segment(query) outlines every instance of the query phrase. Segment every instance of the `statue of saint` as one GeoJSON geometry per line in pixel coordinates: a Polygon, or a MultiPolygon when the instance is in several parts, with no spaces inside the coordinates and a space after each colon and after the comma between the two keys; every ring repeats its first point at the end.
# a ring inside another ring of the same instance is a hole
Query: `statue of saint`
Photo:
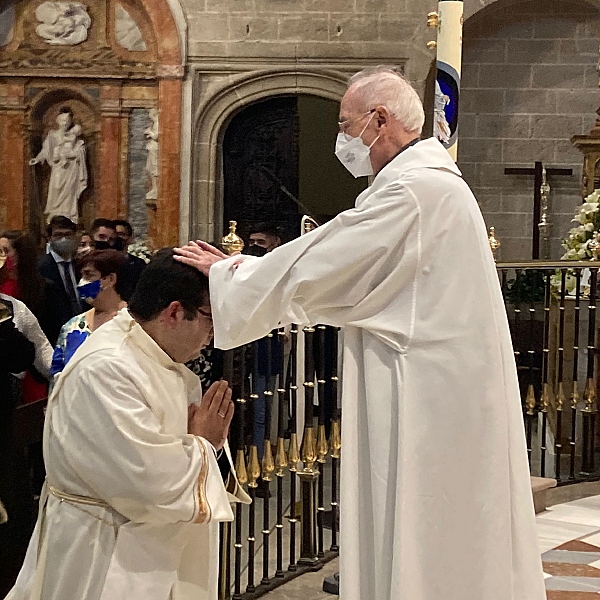
{"type": "Polygon", "coordinates": [[[147,111],[152,122],[151,126],[145,129],[144,134],[147,140],[146,149],[148,153],[147,158],[146,171],[150,179],[151,187],[146,196],[147,201],[156,201],[158,197],[158,160],[159,144],[158,140],[159,132],[159,111],[155,107],[147,111]]]}
{"type": "Polygon", "coordinates": [[[78,201],[83,191],[88,187],[88,176],[84,141],[80,139],[81,127],[73,123],[73,115],[69,108],[62,108],[56,120],[58,128],[49,132],[45,140],[41,151],[36,158],[30,160],[29,165],[34,165],[46,161],[51,168],[51,174],[45,211],[46,222],[49,222],[53,216],[60,215],[67,217],[77,224],[79,218],[78,207],[78,201]]]}

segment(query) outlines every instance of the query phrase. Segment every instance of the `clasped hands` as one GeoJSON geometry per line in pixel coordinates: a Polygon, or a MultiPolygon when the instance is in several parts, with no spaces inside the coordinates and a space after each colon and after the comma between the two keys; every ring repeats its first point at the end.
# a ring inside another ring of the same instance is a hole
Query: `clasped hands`
{"type": "Polygon", "coordinates": [[[225,444],[234,411],[234,404],[232,400],[232,391],[227,381],[219,381],[212,384],[203,396],[199,405],[193,404],[188,407],[188,430],[190,434],[204,438],[212,444],[217,451],[221,450],[225,444]]]}

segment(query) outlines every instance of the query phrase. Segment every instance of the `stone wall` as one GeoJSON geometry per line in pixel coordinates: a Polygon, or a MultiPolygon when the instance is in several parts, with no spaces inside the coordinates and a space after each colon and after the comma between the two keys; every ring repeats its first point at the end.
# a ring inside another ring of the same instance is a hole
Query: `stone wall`
{"type": "Polygon", "coordinates": [[[597,64],[600,15],[589,3],[550,2],[497,3],[465,22],[462,101],[459,129],[459,165],[477,197],[488,225],[494,225],[503,244],[499,255],[502,260],[529,259],[531,255],[533,177],[504,175],[505,166],[532,166],[536,160],[542,160],[546,166],[572,167],[575,174],[573,178],[560,177],[549,180],[552,188],[550,199],[553,226],[552,259],[562,255],[560,240],[568,231],[575,207],[580,200],[581,155],[568,141],[573,135],[587,133],[594,121],[594,112],[599,105],[597,64]]]}
{"type": "Polygon", "coordinates": [[[379,58],[389,61],[408,57],[408,76],[419,84],[424,81],[432,56],[425,45],[432,33],[425,28],[426,13],[438,7],[435,0],[415,2],[408,0],[202,0],[180,0],[188,22],[189,58],[192,63],[195,57],[228,57],[234,61],[239,58],[263,58],[270,60],[281,58],[321,58],[366,59],[379,58]]]}

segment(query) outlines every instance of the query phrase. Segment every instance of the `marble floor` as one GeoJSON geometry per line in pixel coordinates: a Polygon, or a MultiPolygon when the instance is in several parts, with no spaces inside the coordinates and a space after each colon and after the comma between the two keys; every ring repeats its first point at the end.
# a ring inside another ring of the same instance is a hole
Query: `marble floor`
{"type": "MultiPolygon", "coordinates": [[[[587,493],[594,492],[599,494],[556,504],[536,518],[548,600],[589,600],[600,599],[600,488],[600,484],[587,484],[587,493]]],[[[322,579],[338,570],[338,561],[334,560],[318,572],[304,575],[264,596],[265,600],[335,600],[336,597],[322,592],[322,579]]],[[[561,500],[577,494],[577,491],[562,488],[555,493],[554,500],[561,500]]]]}

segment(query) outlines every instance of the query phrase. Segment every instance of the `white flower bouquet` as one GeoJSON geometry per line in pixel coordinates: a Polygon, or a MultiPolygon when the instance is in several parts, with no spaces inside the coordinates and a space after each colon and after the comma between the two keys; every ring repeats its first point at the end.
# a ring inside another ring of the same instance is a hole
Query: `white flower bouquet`
{"type": "Polygon", "coordinates": [[[135,242],[128,247],[128,253],[142,259],[147,263],[149,262],[153,254],[153,252],[150,248],[147,241],[144,239],[135,242]]]}

